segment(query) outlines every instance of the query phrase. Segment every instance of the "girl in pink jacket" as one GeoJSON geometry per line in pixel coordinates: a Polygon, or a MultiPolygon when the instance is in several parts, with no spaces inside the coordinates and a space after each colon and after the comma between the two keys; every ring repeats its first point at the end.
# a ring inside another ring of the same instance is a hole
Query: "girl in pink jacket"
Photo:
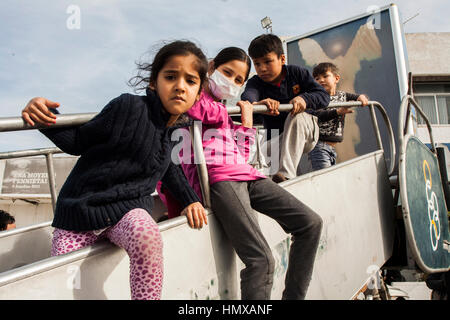
{"type": "MultiPolygon", "coordinates": [[[[215,216],[221,223],[236,252],[246,266],[241,272],[241,299],[270,299],[275,265],[271,250],[258,224],[255,210],[276,220],[284,230],[292,235],[292,240],[283,299],[301,299],[305,297],[311,276],[323,220],[312,210],[280,186],[247,164],[249,147],[254,138],[253,119],[253,105],[247,101],[240,101],[242,125],[235,125],[226,110],[226,106],[219,101],[236,97],[248,77],[251,65],[250,57],[240,48],[230,47],[222,50],[209,64],[208,74],[209,78],[208,85],[203,91],[198,102],[188,111],[188,115],[195,120],[201,121],[204,153],[207,166],[210,184],[211,209],[215,216]]],[[[201,193],[194,158],[194,152],[185,144],[182,151],[191,150],[180,154],[183,169],[188,180],[200,197],[201,193]]],[[[168,200],[169,208],[173,200],[169,195],[168,200]]],[[[190,139],[184,139],[184,143],[190,143],[190,139]]]]}

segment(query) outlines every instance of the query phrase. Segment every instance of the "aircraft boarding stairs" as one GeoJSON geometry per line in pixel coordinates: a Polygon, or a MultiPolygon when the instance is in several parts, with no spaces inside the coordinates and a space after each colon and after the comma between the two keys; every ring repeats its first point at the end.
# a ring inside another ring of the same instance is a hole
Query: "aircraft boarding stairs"
{"type": "MultiPolygon", "coordinates": [[[[395,170],[395,140],[389,120],[383,107],[377,102],[371,101],[370,108],[363,108],[371,113],[379,150],[355,158],[326,169],[306,174],[280,184],[317,212],[324,219],[323,229],[307,299],[352,299],[376,277],[377,272],[393,254],[395,231],[396,207],[390,181],[395,170]],[[385,122],[390,141],[390,164],[386,163],[375,113],[375,107],[379,110],[385,122]],[[327,195],[326,199],[316,195],[327,195]]],[[[77,251],[56,257],[50,257],[52,227],[50,221],[0,233],[0,299],[129,299],[129,260],[124,250],[117,247],[105,240],[77,251]]],[[[187,225],[185,217],[179,217],[159,223],[164,245],[164,278],[162,299],[240,299],[239,272],[244,266],[236,255],[213,213],[208,209],[208,225],[199,230],[193,230],[187,225]]],[[[284,287],[284,278],[287,267],[290,238],[275,221],[259,213],[260,225],[272,249],[276,263],[272,299],[280,299],[284,287]]],[[[30,129],[20,118],[0,118],[0,131],[30,129]]],[[[56,126],[82,124],[92,118],[93,114],[77,117],[73,115],[59,115],[56,126]]],[[[206,207],[209,207],[209,186],[205,164],[199,164],[198,169],[206,207]]],[[[50,176],[52,176],[51,156],[59,150],[53,148],[42,151],[46,155],[50,176]]],[[[156,220],[166,208],[159,204],[151,214],[156,220]]],[[[441,234],[441,240],[448,239],[448,227],[441,218],[441,228],[447,227],[441,234]]],[[[199,128],[194,125],[191,132],[197,142],[201,139],[199,128]]],[[[54,206],[56,195],[53,181],[49,182],[54,206]]],[[[0,154],[0,159],[25,155],[11,153],[0,154]]],[[[334,104],[330,107],[342,106],[354,107],[360,104],[359,103],[334,104]]],[[[228,109],[230,114],[239,113],[239,108],[233,107],[228,109]]],[[[255,105],[255,112],[262,112],[265,107],[255,105]]],[[[288,110],[291,106],[282,104],[281,109],[288,110]]],[[[201,147],[195,150],[202,156],[201,147]]],[[[156,204],[160,201],[155,193],[156,204]]],[[[25,204],[31,207],[40,204],[25,204]]]]}

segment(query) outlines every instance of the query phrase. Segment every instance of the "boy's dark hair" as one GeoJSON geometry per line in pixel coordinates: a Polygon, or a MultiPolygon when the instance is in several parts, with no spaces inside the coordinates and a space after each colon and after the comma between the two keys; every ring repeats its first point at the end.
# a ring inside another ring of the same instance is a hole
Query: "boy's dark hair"
{"type": "Polygon", "coordinates": [[[127,83],[131,86],[134,87],[136,91],[144,90],[148,87],[150,83],[155,82],[160,71],[171,57],[178,55],[186,56],[192,54],[197,57],[197,71],[201,80],[199,92],[200,91],[206,78],[208,66],[207,58],[199,47],[191,41],[183,40],[178,40],[166,44],[162,47],[159,50],[155,55],[152,63],[142,62],[136,62],[138,70],[138,75],[130,79],[127,83]]]}
{"type": "Polygon", "coordinates": [[[313,68],[313,76],[314,78],[320,75],[322,75],[329,71],[334,75],[339,75],[339,70],[335,64],[328,62],[323,62],[325,63],[320,63],[313,68]]]}
{"type": "Polygon", "coordinates": [[[0,231],[6,230],[8,224],[11,224],[15,223],[15,218],[5,211],[1,210],[0,211],[0,231]]]}
{"type": "Polygon", "coordinates": [[[214,62],[214,68],[216,68],[223,64],[224,64],[230,61],[236,60],[241,61],[246,63],[248,67],[246,74],[245,81],[247,80],[250,72],[251,66],[251,60],[244,50],[241,49],[236,47],[229,47],[222,49],[213,60],[214,62]]]}
{"type": "Polygon", "coordinates": [[[262,34],[251,41],[248,50],[249,54],[252,59],[260,58],[271,52],[274,52],[278,58],[284,53],[283,47],[281,39],[277,36],[272,34],[262,34]]]}

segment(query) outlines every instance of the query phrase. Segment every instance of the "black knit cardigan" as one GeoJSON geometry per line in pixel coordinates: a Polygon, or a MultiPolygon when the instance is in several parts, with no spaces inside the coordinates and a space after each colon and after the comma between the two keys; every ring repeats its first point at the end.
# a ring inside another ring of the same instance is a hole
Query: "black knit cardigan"
{"type": "Polygon", "coordinates": [[[77,231],[84,231],[101,229],[115,225],[130,209],[141,208],[151,213],[154,203],[151,195],[157,183],[160,179],[166,185],[184,207],[199,200],[180,168],[171,162],[171,150],[175,143],[171,139],[171,133],[180,126],[165,128],[170,115],[164,109],[158,96],[152,90],[147,90],[147,96],[123,94],[109,102],[99,114],[87,123],[76,127],[47,129],[40,130],[66,154],[81,155],[61,189],[58,197],[52,226],[61,229],[77,231]]]}

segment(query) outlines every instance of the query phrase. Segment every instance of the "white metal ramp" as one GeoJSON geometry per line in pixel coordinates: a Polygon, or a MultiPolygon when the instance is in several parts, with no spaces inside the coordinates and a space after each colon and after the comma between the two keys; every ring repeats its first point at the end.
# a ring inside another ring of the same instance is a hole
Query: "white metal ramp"
{"type": "MultiPolygon", "coordinates": [[[[307,299],[351,299],[371,276],[375,268],[380,268],[392,253],[394,208],[391,189],[382,151],[377,151],[332,167],[302,176],[281,185],[315,210],[324,219],[324,227],[316,259],[315,267],[307,299]]],[[[0,274],[0,299],[129,299],[129,260],[124,250],[105,241],[89,247],[61,256],[44,259],[0,274]]],[[[183,216],[160,223],[164,246],[164,270],[163,299],[239,299],[239,272],[243,265],[235,254],[214,215],[209,213],[209,225],[198,231],[189,228],[183,216]]],[[[260,213],[260,225],[275,255],[276,265],[272,298],[279,299],[284,288],[284,277],[287,267],[290,239],[276,222],[260,213]]]]}

